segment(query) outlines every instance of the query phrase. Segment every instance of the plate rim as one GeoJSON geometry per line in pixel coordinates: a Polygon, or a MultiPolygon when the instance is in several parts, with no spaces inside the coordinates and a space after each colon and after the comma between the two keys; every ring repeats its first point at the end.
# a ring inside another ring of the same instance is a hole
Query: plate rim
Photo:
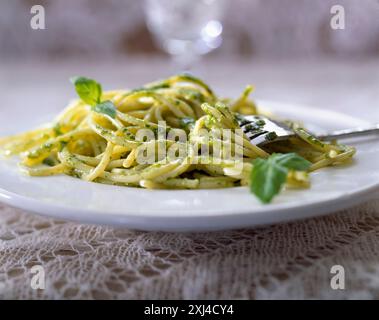
{"type": "MultiPolygon", "coordinates": [[[[339,196],[319,201],[307,200],[300,204],[291,202],[274,204],[263,206],[253,212],[248,209],[225,209],[219,213],[210,215],[209,212],[197,209],[193,215],[180,215],[174,216],[158,210],[152,214],[145,211],[134,211],[130,210],[126,213],[122,214],[114,212],[105,214],[101,211],[79,208],[79,209],[51,203],[18,194],[0,187],[0,201],[12,206],[37,213],[44,216],[84,223],[119,226],[142,230],[181,231],[202,231],[223,230],[244,227],[252,227],[275,223],[280,223],[323,215],[347,208],[363,202],[372,197],[373,193],[379,190],[379,181],[358,190],[345,193],[339,196]],[[228,226],[221,223],[212,227],[209,222],[202,226],[179,227],[172,224],[172,220],[184,222],[194,219],[209,220],[217,219],[227,221],[233,219],[228,226]],[[262,215],[266,215],[266,222],[260,222],[262,215]],[[276,215],[284,215],[279,219],[275,219],[276,215]],[[283,214],[292,211],[290,216],[283,214]],[[151,224],[145,224],[147,220],[151,224]],[[298,213],[304,211],[303,215],[298,213]]],[[[366,124],[370,122],[337,111],[312,107],[308,105],[287,103],[267,100],[258,100],[258,105],[263,104],[269,105],[265,109],[275,109],[275,105],[292,109],[310,109],[314,112],[337,116],[356,123],[366,124]]],[[[186,192],[194,190],[174,190],[178,192],[186,192]]],[[[153,192],[158,190],[148,190],[153,192]]]]}

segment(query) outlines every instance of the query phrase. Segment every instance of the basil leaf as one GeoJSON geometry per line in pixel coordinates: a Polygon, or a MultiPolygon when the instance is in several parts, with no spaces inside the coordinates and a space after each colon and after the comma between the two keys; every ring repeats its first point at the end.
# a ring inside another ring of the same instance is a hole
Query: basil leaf
{"type": "Polygon", "coordinates": [[[277,164],[273,158],[265,159],[257,158],[253,163],[254,167],[251,173],[251,181],[250,188],[251,192],[255,194],[263,203],[269,203],[273,198],[276,195],[280,192],[282,186],[285,182],[288,174],[288,169],[277,164]]]}
{"type": "Polygon", "coordinates": [[[86,103],[92,106],[94,106],[99,103],[101,102],[102,89],[101,85],[97,82],[95,80],[84,77],[73,77],[75,78],[71,78],[71,81],[75,86],[76,91],[79,97],[86,103]]]}
{"type": "Polygon", "coordinates": [[[285,184],[289,170],[305,171],[308,170],[311,164],[309,161],[294,153],[287,154],[273,154],[267,159],[258,158],[253,161],[253,168],[250,177],[250,191],[254,194],[264,203],[268,203],[272,201],[273,197],[279,193],[283,185],[285,184]]]}
{"type": "Polygon", "coordinates": [[[116,108],[112,101],[105,101],[103,102],[98,104],[92,109],[96,112],[105,114],[113,118],[116,118],[116,108]]]}
{"type": "Polygon", "coordinates": [[[304,171],[308,170],[312,163],[295,153],[289,153],[287,154],[275,154],[273,155],[278,163],[282,166],[286,167],[286,168],[298,171],[304,171]]]}

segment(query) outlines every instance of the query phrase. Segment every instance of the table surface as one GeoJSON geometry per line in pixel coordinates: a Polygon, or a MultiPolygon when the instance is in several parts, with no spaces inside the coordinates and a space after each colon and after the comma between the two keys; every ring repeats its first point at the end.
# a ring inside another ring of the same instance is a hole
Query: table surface
{"type": "MultiPolygon", "coordinates": [[[[362,205],[324,217],[255,229],[211,233],[183,234],[135,231],[57,221],[0,204],[0,298],[60,299],[64,298],[173,299],[241,299],[379,298],[379,193],[377,198],[362,205]],[[335,290],[330,287],[333,265],[342,265],[345,271],[345,290],[335,290]],[[30,283],[34,281],[31,268],[40,264],[44,269],[45,289],[33,289],[30,283]]],[[[255,98],[302,104],[340,111],[379,123],[379,60],[350,61],[336,60],[265,61],[221,60],[208,59],[197,66],[196,71],[218,91],[235,97],[244,85],[251,83],[256,86],[255,98]]],[[[0,116],[6,116],[7,112],[22,112],[23,108],[31,108],[39,102],[51,106],[52,113],[58,112],[74,94],[68,79],[74,75],[84,75],[98,79],[107,88],[136,86],[172,74],[174,69],[164,58],[120,58],[112,62],[96,61],[4,61],[0,62],[0,116]]],[[[48,119],[41,115],[35,119],[29,119],[29,125],[36,125],[48,119]]],[[[12,131],[12,123],[1,130],[12,131]]]]}

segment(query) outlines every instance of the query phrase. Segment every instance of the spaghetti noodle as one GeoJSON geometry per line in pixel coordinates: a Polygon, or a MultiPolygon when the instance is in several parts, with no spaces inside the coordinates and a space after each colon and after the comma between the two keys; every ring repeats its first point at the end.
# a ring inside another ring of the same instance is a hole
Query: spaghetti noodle
{"type": "MultiPolygon", "coordinates": [[[[248,185],[253,159],[264,158],[275,152],[286,153],[295,152],[312,163],[310,171],[349,161],[355,152],[354,148],[334,143],[327,144],[315,138],[297,124],[292,122],[292,127],[297,136],[286,141],[269,144],[262,147],[254,146],[243,133],[238,138],[229,138],[223,141],[221,149],[216,153],[215,144],[221,138],[212,136],[206,140],[202,130],[213,132],[217,129],[229,129],[235,133],[239,128],[235,118],[237,114],[258,114],[258,109],[249,97],[252,88],[248,87],[236,101],[219,97],[201,80],[188,75],[178,75],[134,90],[118,90],[101,93],[101,101],[109,101],[116,109],[101,105],[105,111],[101,112],[82,99],[73,102],[51,123],[46,126],[18,135],[1,139],[0,144],[3,153],[9,156],[17,154],[21,156],[21,169],[31,176],[45,176],[65,174],[89,181],[107,184],[157,189],[190,189],[221,188],[248,185]],[[181,152],[181,156],[174,159],[165,153],[162,157],[154,156],[151,162],[142,162],[138,160],[141,148],[153,150],[175,148],[181,152]],[[172,129],[183,129],[187,140],[183,142],[162,133],[166,133],[172,129]],[[140,129],[152,130],[153,135],[142,140],[136,138],[140,129]],[[240,157],[221,157],[227,148],[233,148],[232,155],[240,157]],[[199,152],[203,147],[207,148],[207,156],[199,152]]],[[[291,187],[306,187],[309,183],[307,175],[291,171],[287,178],[287,185],[291,187]]]]}

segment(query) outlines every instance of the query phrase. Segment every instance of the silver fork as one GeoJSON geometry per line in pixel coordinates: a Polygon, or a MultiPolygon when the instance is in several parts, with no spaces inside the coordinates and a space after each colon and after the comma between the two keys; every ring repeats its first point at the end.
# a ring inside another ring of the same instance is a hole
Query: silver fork
{"type": "MultiPolygon", "coordinates": [[[[252,144],[260,146],[272,142],[283,141],[295,136],[294,131],[284,123],[270,119],[264,116],[248,115],[250,116],[238,116],[237,120],[240,126],[252,144]]],[[[372,135],[379,135],[379,124],[368,127],[362,127],[333,131],[326,134],[319,135],[315,135],[318,139],[328,141],[328,140],[348,138],[372,135]]]]}

